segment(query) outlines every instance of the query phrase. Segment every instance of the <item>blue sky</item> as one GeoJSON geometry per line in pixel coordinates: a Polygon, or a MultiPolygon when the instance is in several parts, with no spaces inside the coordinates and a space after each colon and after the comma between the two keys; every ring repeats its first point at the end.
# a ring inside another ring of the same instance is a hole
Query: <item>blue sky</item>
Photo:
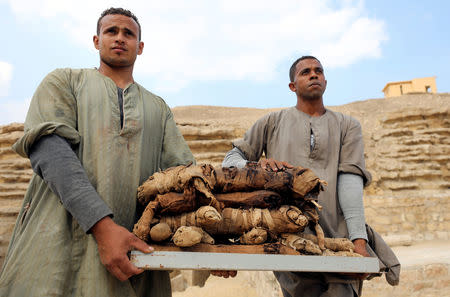
{"type": "Polygon", "coordinates": [[[137,59],[134,79],[151,91],[163,97],[171,107],[186,105],[209,105],[262,108],[293,106],[296,100],[288,88],[288,70],[293,61],[301,55],[315,55],[322,61],[328,83],[324,98],[326,105],[339,105],[359,100],[383,97],[382,89],[388,81],[406,80],[418,77],[436,76],[438,92],[450,92],[450,20],[448,16],[450,5],[448,1],[390,1],[384,0],[372,1],[216,0],[128,1],[0,0],[0,23],[4,45],[0,51],[0,125],[15,122],[23,122],[29,102],[37,86],[46,74],[56,68],[68,67],[81,68],[98,67],[98,55],[91,43],[97,19],[104,8],[112,6],[130,8],[138,17],[142,26],[142,38],[145,43],[144,54],[137,59]]]}

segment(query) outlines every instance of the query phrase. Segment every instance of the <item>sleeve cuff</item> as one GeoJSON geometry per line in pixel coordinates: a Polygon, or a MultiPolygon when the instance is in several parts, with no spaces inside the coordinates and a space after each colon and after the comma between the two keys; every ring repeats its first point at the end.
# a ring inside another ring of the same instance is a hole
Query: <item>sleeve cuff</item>
{"type": "Polygon", "coordinates": [[[357,165],[348,163],[341,163],[343,164],[339,164],[338,171],[340,173],[349,173],[358,175],[362,177],[363,179],[363,183],[364,187],[369,185],[371,183],[372,179],[370,172],[364,169],[357,165]]]}
{"type": "Polygon", "coordinates": [[[71,212],[73,216],[77,221],[85,232],[89,234],[92,227],[99,221],[106,216],[113,217],[113,213],[110,208],[106,205],[100,197],[98,197],[95,202],[91,203],[87,209],[81,205],[76,205],[76,203],[71,205],[71,212]]]}

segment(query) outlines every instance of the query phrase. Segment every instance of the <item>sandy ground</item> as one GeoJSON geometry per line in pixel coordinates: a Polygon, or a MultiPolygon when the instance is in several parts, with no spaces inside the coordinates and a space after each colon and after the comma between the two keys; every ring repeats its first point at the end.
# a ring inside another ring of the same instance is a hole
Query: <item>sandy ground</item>
{"type": "Polygon", "coordinates": [[[437,263],[450,264],[450,240],[443,240],[441,241],[437,240],[432,241],[428,241],[421,243],[415,244],[411,246],[401,246],[392,248],[400,262],[403,267],[422,265],[437,263]]]}
{"type": "Polygon", "coordinates": [[[249,285],[243,274],[239,274],[234,278],[230,278],[226,279],[214,276],[210,276],[206,283],[204,287],[193,286],[188,288],[182,292],[174,292],[172,296],[175,297],[204,297],[208,296],[221,297],[258,297],[256,290],[249,285]]]}

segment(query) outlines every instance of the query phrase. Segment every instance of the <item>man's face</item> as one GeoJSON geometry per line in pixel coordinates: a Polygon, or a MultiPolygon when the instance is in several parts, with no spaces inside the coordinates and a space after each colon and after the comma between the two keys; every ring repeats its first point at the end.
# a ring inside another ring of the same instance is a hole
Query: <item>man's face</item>
{"type": "Polygon", "coordinates": [[[307,100],[311,100],[320,99],[325,91],[327,82],[325,79],[324,72],[322,66],[318,60],[314,59],[305,59],[297,63],[294,81],[289,84],[290,89],[297,94],[297,96],[307,100]]]}
{"type": "Polygon", "coordinates": [[[133,66],[137,56],[142,53],[144,44],[138,40],[139,32],[138,24],[131,18],[123,15],[114,14],[104,16],[101,20],[99,34],[98,36],[94,36],[94,45],[99,51],[101,61],[111,67],[122,67],[133,66]]]}

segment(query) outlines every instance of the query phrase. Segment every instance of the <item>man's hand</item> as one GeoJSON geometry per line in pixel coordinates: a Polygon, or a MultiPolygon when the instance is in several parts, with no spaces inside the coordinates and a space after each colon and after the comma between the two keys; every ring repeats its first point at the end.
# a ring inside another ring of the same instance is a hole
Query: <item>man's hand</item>
{"type": "Polygon", "coordinates": [[[136,249],[144,253],[149,253],[153,251],[153,249],[122,226],[117,225],[110,217],[105,217],[96,223],[91,229],[93,235],[97,243],[101,262],[107,269],[111,273],[119,280],[124,281],[134,275],[140,274],[144,271],[138,268],[131,263],[127,255],[129,251],[136,249]]]}
{"type": "Polygon", "coordinates": [[[218,270],[212,270],[214,271],[210,271],[211,275],[217,276],[220,277],[228,278],[229,277],[235,277],[237,275],[237,271],[218,270]]]}
{"type": "Polygon", "coordinates": [[[366,245],[366,240],[364,239],[358,238],[353,241],[355,248],[354,252],[359,254],[365,257],[370,257],[369,253],[367,252],[366,245]]]}
{"type": "MultiPolygon", "coordinates": [[[[370,255],[367,251],[366,246],[366,240],[364,239],[358,238],[353,241],[355,248],[354,252],[359,254],[365,257],[370,257],[370,255]]],[[[350,277],[359,279],[363,280],[367,278],[368,274],[362,273],[346,273],[344,274],[350,277]]]]}
{"type": "Polygon", "coordinates": [[[282,171],[286,169],[287,168],[293,168],[294,166],[286,162],[282,161],[278,161],[274,159],[260,159],[258,163],[264,170],[277,172],[278,171],[282,171]]]}

